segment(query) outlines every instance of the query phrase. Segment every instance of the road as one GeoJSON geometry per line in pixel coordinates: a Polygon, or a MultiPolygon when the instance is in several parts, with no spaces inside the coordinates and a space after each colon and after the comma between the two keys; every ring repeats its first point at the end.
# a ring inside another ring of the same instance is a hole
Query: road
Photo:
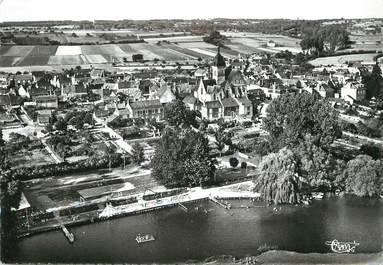
{"type": "Polygon", "coordinates": [[[376,144],[383,145],[383,140],[374,138],[372,138],[360,135],[355,134],[348,132],[343,131],[342,133],[347,136],[355,138],[364,140],[370,142],[372,142],[376,144]]]}
{"type": "Polygon", "coordinates": [[[50,154],[57,164],[60,163],[64,162],[64,160],[54,152],[48,144],[47,144],[45,139],[42,139],[41,141],[48,153],[50,154]]]}

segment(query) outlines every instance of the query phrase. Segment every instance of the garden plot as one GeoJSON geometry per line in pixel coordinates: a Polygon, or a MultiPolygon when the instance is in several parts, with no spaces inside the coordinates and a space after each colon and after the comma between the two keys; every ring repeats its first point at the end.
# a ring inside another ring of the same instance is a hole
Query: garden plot
{"type": "Polygon", "coordinates": [[[83,60],[81,59],[79,55],[63,55],[61,56],[57,55],[55,56],[50,56],[48,63],[48,65],[79,65],[84,64],[83,60]]]}
{"type": "Polygon", "coordinates": [[[55,56],[70,55],[78,55],[82,54],[81,47],[79,46],[59,46],[57,49],[55,56]]]}
{"type": "Polygon", "coordinates": [[[11,46],[11,48],[6,51],[3,55],[4,56],[15,56],[20,57],[27,56],[34,48],[34,46],[11,46]]]}
{"type": "Polygon", "coordinates": [[[28,151],[22,151],[14,153],[10,156],[10,165],[12,168],[16,168],[23,167],[26,165],[31,166],[35,166],[51,164],[55,163],[54,159],[52,158],[45,148],[42,147],[40,148],[28,151]]]}

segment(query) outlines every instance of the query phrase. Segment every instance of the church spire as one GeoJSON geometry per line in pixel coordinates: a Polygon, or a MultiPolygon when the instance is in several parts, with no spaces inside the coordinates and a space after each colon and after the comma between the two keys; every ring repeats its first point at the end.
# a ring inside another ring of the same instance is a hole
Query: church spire
{"type": "Polygon", "coordinates": [[[226,67],[226,65],[225,61],[223,57],[220,53],[220,46],[218,46],[218,50],[216,55],[213,61],[213,66],[222,67],[226,67]]]}

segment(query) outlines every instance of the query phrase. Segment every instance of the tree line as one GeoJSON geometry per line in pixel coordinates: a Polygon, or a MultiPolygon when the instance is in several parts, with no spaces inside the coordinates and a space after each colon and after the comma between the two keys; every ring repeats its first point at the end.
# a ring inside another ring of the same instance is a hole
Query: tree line
{"type": "Polygon", "coordinates": [[[264,121],[264,128],[269,132],[269,137],[263,144],[267,154],[259,165],[260,175],[255,181],[256,191],[260,191],[265,200],[275,203],[296,203],[300,201],[299,193],[315,191],[333,192],[337,190],[351,193],[361,196],[377,196],[383,192],[383,165],[381,159],[375,159],[369,155],[361,154],[348,161],[338,158],[333,151],[334,140],[341,137],[341,129],[338,120],[338,113],[332,109],[328,102],[308,93],[300,94],[285,94],[272,101],[268,108],[268,113],[264,121]]]}

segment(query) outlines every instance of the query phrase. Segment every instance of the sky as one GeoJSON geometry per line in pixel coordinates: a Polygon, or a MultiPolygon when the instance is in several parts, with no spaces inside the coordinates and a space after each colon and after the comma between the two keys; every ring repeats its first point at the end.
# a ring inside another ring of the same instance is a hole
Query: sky
{"type": "Polygon", "coordinates": [[[84,20],[105,19],[109,20],[130,19],[186,19],[234,18],[247,18],[262,19],[269,18],[312,19],[349,18],[367,18],[372,17],[383,18],[383,0],[0,0],[0,21],[25,21],[48,20],[84,20]]]}

